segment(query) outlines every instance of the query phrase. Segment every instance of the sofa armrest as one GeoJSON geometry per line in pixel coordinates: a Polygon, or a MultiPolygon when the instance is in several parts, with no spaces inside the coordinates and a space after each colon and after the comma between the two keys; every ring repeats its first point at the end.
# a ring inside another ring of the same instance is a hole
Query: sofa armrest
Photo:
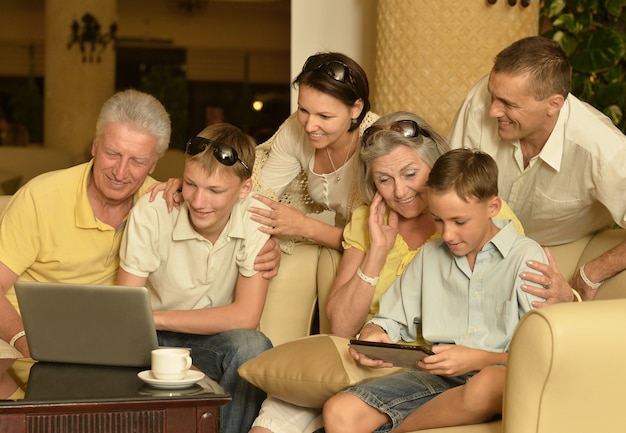
{"type": "Polygon", "coordinates": [[[0,195],[0,215],[8,203],[12,196],[13,195],[0,195]]]}
{"type": "Polygon", "coordinates": [[[339,251],[326,247],[321,247],[320,252],[317,273],[317,289],[319,317],[319,332],[322,334],[330,334],[330,324],[326,312],[326,307],[330,293],[333,284],[338,270],[342,255],[339,251]]]}
{"type": "Polygon", "coordinates": [[[316,283],[320,246],[314,243],[297,243],[292,254],[282,254],[279,274],[270,281],[263,313],[261,319],[259,328],[272,342],[274,346],[309,335],[314,313],[316,309],[317,290],[316,283]]]}
{"type": "Polygon", "coordinates": [[[626,376],[621,374],[626,353],[626,345],[622,344],[623,330],[626,326],[626,299],[552,305],[532,311],[523,317],[515,332],[510,349],[503,410],[503,420],[504,432],[533,433],[612,431],[618,426],[626,424],[623,403],[626,399],[626,376]]]}
{"type": "MultiPolygon", "coordinates": [[[[596,258],[620,243],[626,241],[626,229],[609,229],[600,232],[594,235],[583,251],[578,262],[576,270],[581,266],[592,259],[596,258]]],[[[599,288],[595,300],[626,298],[626,271],[622,271],[608,280],[599,288]]]]}

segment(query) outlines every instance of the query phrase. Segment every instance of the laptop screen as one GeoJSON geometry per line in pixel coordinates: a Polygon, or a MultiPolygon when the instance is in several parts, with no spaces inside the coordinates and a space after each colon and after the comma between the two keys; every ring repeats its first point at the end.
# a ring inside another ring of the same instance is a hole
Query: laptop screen
{"type": "Polygon", "coordinates": [[[31,355],[35,360],[71,363],[126,366],[150,366],[150,351],[158,346],[148,292],[145,287],[111,286],[37,282],[18,282],[14,285],[31,355]]]}

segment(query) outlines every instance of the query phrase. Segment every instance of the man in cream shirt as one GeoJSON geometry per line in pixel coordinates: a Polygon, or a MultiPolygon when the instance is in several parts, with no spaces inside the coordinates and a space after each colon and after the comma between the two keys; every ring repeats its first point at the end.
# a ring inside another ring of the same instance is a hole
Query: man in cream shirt
{"type": "MultiPolygon", "coordinates": [[[[580,239],[616,224],[625,227],[626,220],[626,137],[600,112],[570,94],[571,67],[566,55],[556,42],[537,36],[517,41],[498,54],[491,72],[471,89],[456,117],[448,137],[452,148],[464,147],[477,148],[489,153],[497,162],[499,169],[499,192],[520,219],[528,236],[547,247],[573,243],[580,239]]],[[[581,266],[570,284],[587,300],[593,299],[600,284],[626,268],[626,240],[581,266]]],[[[562,279],[554,266],[551,271],[544,272],[545,286],[562,279]]],[[[562,299],[571,295],[562,283],[560,295],[562,299]]]]}

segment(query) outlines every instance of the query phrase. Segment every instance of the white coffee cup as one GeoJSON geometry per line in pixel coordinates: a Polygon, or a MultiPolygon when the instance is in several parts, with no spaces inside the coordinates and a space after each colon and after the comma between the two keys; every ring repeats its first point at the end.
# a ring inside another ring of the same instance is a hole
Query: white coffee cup
{"type": "Polygon", "coordinates": [[[168,347],[157,348],[151,351],[151,363],[152,373],[155,378],[162,380],[178,380],[183,379],[193,363],[190,354],[190,349],[186,348],[168,347]]]}

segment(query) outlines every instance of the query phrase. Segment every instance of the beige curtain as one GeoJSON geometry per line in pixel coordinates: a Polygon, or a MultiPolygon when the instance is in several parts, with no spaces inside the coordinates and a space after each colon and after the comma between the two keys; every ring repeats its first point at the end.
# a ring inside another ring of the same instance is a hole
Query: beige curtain
{"type": "Polygon", "coordinates": [[[523,7],[520,0],[512,7],[507,0],[499,0],[492,6],[485,0],[379,0],[377,10],[376,74],[372,89],[373,110],[382,115],[397,110],[412,111],[428,120],[440,133],[446,135],[457,110],[471,86],[490,71],[494,56],[502,49],[517,39],[538,34],[539,0],[531,0],[529,7],[523,7]]]}

